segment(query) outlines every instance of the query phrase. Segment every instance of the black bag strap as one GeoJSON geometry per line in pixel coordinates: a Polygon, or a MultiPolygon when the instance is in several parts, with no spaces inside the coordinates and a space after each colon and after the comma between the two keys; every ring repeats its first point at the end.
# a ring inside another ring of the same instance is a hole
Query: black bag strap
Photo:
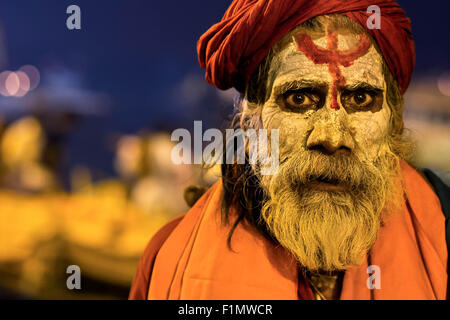
{"type": "MultiPolygon", "coordinates": [[[[450,187],[443,182],[438,176],[428,169],[424,169],[423,172],[425,176],[432,186],[437,195],[440,200],[442,209],[445,216],[446,233],[446,237],[447,247],[449,254],[450,258],[450,187]]],[[[447,299],[450,299],[450,277],[449,279],[447,289],[447,299]]],[[[450,274],[450,263],[448,263],[447,269],[447,273],[450,274]]]]}

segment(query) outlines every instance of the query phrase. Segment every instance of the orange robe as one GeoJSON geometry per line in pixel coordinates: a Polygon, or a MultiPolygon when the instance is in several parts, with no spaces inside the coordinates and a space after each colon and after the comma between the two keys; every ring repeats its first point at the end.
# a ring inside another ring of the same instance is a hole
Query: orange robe
{"type": "MultiPolygon", "coordinates": [[[[312,292],[299,269],[298,264],[284,248],[275,245],[247,222],[239,224],[232,237],[232,252],[227,248],[227,238],[230,226],[222,225],[220,219],[222,185],[220,180],[203,196],[187,214],[172,221],[154,236],[142,257],[130,294],[130,299],[235,299],[282,300],[313,299],[312,292]]],[[[420,175],[406,163],[402,163],[403,184],[406,195],[402,211],[393,213],[380,230],[377,241],[362,265],[349,268],[345,272],[340,299],[344,300],[431,299],[446,300],[447,282],[447,246],[445,240],[445,219],[441,209],[439,200],[432,189],[420,175]],[[367,271],[369,265],[379,266],[381,289],[369,289],[367,282],[370,275],[367,271]]]]}

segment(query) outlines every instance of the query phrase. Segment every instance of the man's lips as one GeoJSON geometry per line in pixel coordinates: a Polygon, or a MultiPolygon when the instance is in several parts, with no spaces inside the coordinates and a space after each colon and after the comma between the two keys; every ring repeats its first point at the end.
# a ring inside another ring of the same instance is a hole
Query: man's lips
{"type": "Polygon", "coordinates": [[[336,180],[320,179],[314,179],[308,184],[311,189],[321,191],[331,191],[340,192],[347,191],[348,189],[346,185],[336,180]]]}

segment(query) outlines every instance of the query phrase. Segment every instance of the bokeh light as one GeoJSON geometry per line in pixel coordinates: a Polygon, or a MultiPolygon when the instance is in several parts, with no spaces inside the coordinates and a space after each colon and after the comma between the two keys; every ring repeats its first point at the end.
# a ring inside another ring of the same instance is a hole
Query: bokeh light
{"type": "Polygon", "coordinates": [[[29,89],[30,91],[36,89],[40,82],[40,73],[38,69],[34,66],[30,65],[26,65],[22,67],[18,70],[24,72],[28,77],[30,81],[30,87],[29,89]]]}
{"type": "Polygon", "coordinates": [[[6,81],[9,76],[11,73],[11,71],[4,71],[0,73],[0,94],[4,96],[9,96],[9,93],[5,86],[6,81]]]}
{"type": "Polygon", "coordinates": [[[5,87],[8,96],[15,96],[18,92],[20,88],[20,79],[16,73],[14,72],[10,72],[5,81],[5,87]]]}
{"type": "Polygon", "coordinates": [[[0,94],[6,97],[23,97],[30,91],[34,89],[39,85],[40,79],[40,73],[36,67],[29,65],[21,67],[17,72],[7,71],[3,71],[0,75],[0,94]]]}
{"type": "Polygon", "coordinates": [[[22,97],[26,95],[29,92],[30,88],[30,80],[28,76],[25,72],[21,71],[18,71],[14,74],[16,74],[19,80],[19,89],[15,95],[17,97],[22,97]]]}
{"type": "Polygon", "coordinates": [[[448,97],[450,97],[450,73],[447,72],[447,73],[442,74],[438,79],[438,88],[441,93],[442,94],[448,97]]]}

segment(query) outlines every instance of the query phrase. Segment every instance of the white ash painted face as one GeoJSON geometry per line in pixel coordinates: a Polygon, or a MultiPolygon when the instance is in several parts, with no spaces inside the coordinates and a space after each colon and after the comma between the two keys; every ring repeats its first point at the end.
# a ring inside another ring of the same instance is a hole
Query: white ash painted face
{"type": "Polygon", "coordinates": [[[352,152],[362,161],[372,162],[384,151],[386,138],[389,133],[391,112],[386,100],[386,84],[383,72],[383,59],[371,42],[349,66],[338,65],[342,82],[336,83],[336,74],[332,73],[328,63],[315,63],[311,58],[311,52],[306,54],[298,47],[298,37],[305,34],[310,37],[317,48],[330,51],[330,33],[337,35],[337,49],[341,52],[355,49],[361,44],[363,36],[347,29],[336,29],[332,26],[325,26],[326,33],[313,32],[300,27],[288,35],[289,39],[282,39],[279,43],[285,43],[277,53],[268,73],[273,75],[270,97],[262,107],[261,115],[263,127],[267,129],[279,129],[280,143],[280,160],[293,149],[293,144],[302,144],[305,149],[316,149],[328,154],[343,152],[352,152]],[[333,109],[333,86],[337,83],[336,99],[340,109],[333,109]]]}

